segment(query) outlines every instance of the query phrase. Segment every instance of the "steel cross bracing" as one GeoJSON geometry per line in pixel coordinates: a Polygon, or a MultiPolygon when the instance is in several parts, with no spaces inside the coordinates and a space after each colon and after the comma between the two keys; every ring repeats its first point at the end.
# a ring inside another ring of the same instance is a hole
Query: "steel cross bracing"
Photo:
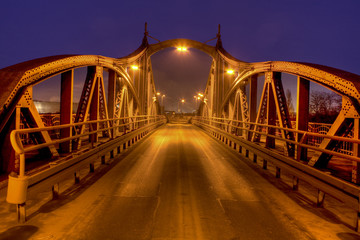
{"type": "Polygon", "coordinates": [[[39,156],[41,160],[49,164],[77,152],[84,152],[88,148],[95,148],[106,142],[111,142],[125,135],[151,125],[153,117],[160,115],[160,103],[157,96],[152,71],[151,56],[164,49],[182,46],[189,48],[195,48],[209,55],[212,59],[211,69],[198,111],[205,121],[237,135],[244,141],[275,152],[280,152],[285,156],[313,168],[328,169],[330,159],[346,159],[351,169],[351,179],[345,179],[356,184],[360,184],[360,160],[358,147],[359,143],[360,94],[358,90],[360,76],[337,69],[316,64],[279,61],[248,63],[235,58],[224,49],[219,31],[215,46],[188,39],[173,39],[150,44],[148,40],[149,34],[145,31],[144,38],[139,48],[126,57],[115,58],[93,55],[64,55],[36,59],[5,68],[0,70],[0,80],[3,90],[0,95],[0,150],[1,172],[5,174],[14,172],[26,179],[24,169],[20,169],[26,159],[22,148],[29,148],[28,136],[33,139],[32,143],[45,149],[52,154],[50,159],[38,154],[41,150],[34,147],[32,154],[39,156]],[[342,97],[342,109],[328,131],[321,135],[309,131],[308,124],[310,120],[309,101],[309,82],[317,83],[342,97]],[[61,75],[60,129],[45,129],[39,113],[33,102],[31,89],[38,84],[57,75],[61,75]],[[284,92],[282,74],[289,74],[298,77],[296,109],[290,114],[284,92]],[[79,68],[88,68],[76,114],[73,118],[72,108],[74,87],[73,79],[79,77],[74,73],[79,68]],[[18,131],[23,128],[35,131],[21,135],[24,139],[16,138],[11,142],[11,134],[13,130],[18,131]],[[108,72],[108,88],[106,92],[104,81],[104,72],[108,72]],[[263,78],[265,83],[261,89],[256,86],[263,78]],[[262,96],[258,103],[257,95],[262,96]]]}

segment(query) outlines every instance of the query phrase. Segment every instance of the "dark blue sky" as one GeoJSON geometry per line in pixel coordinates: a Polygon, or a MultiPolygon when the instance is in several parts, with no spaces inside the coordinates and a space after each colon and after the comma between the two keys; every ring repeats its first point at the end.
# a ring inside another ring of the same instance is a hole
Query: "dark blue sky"
{"type": "Polygon", "coordinates": [[[236,58],[250,62],[276,60],[299,61],[322,64],[360,74],[360,0],[276,0],[198,1],[194,0],[168,1],[149,0],[113,1],[74,0],[52,1],[4,0],[1,4],[0,27],[0,68],[39,57],[62,54],[94,54],[112,57],[122,57],[132,52],[140,45],[143,35],[144,23],[148,22],[149,34],[161,40],[177,38],[187,38],[203,42],[214,37],[217,32],[217,26],[220,22],[224,48],[236,58]]]}

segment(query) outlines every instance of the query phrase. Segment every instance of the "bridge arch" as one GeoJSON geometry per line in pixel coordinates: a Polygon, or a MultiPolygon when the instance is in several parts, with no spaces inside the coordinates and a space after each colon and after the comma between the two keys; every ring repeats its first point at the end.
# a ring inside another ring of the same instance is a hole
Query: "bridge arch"
{"type": "Polygon", "coordinates": [[[135,99],[136,103],[140,103],[130,77],[122,66],[117,63],[116,59],[95,55],[60,55],[58,56],[54,56],[36,59],[11,66],[0,70],[0,76],[2,85],[5,90],[0,94],[0,106],[2,106],[0,113],[1,119],[6,118],[6,115],[11,114],[12,111],[17,102],[26,89],[28,87],[52,77],[76,68],[91,66],[100,66],[114,71],[125,80],[125,83],[135,99]]]}
{"type": "Polygon", "coordinates": [[[359,113],[360,107],[360,95],[359,91],[360,87],[360,76],[338,69],[316,64],[295,62],[275,61],[269,61],[271,62],[251,63],[249,64],[249,68],[240,73],[238,77],[234,81],[228,92],[223,100],[221,109],[223,109],[230,97],[246,79],[256,74],[262,74],[266,72],[281,72],[295,75],[316,83],[330,90],[335,92],[351,101],[359,113]]]}

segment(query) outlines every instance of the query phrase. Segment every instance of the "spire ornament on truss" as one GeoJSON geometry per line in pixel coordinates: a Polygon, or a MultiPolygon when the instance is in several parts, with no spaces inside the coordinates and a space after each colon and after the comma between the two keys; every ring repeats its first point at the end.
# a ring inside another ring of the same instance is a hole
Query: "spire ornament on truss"
{"type": "Polygon", "coordinates": [[[158,42],[159,42],[161,41],[149,35],[149,33],[147,29],[147,22],[145,22],[145,27],[144,36],[142,44],[146,46],[149,45],[147,37],[149,37],[153,39],[158,42]]]}

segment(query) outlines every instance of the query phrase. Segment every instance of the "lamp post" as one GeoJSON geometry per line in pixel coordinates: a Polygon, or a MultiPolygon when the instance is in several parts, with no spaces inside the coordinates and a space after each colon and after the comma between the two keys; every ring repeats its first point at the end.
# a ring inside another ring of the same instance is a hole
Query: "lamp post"
{"type": "Polygon", "coordinates": [[[162,105],[164,106],[164,97],[166,97],[166,95],[164,93],[161,98],[162,105]]]}
{"type": "Polygon", "coordinates": [[[180,103],[183,105],[185,101],[185,99],[181,99],[178,103],[178,110],[179,114],[181,111],[180,107],[180,103]]]}

